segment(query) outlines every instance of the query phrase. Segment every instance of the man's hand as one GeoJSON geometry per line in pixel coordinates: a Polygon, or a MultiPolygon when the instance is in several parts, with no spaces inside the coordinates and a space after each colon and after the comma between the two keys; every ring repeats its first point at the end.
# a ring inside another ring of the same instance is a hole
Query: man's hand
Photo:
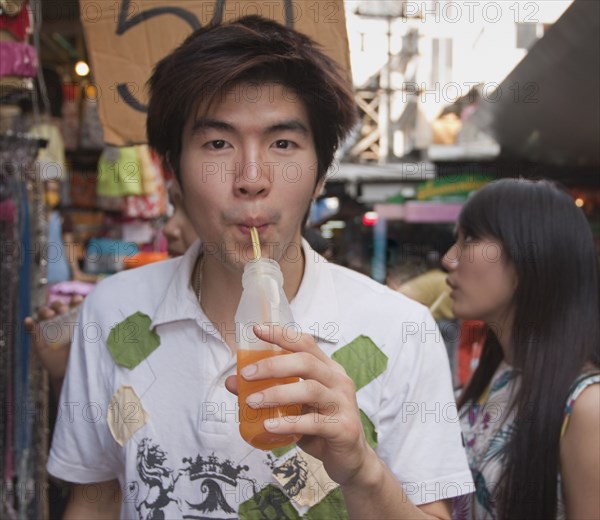
{"type": "MultiPolygon", "coordinates": [[[[275,344],[292,353],[263,359],[242,369],[241,376],[250,381],[275,378],[300,377],[299,382],[275,386],[248,396],[247,403],[277,403],[285,409],[286,405],[302,404],[302,415],[265,421],[265,428],[274,433],[304,435],[297,443],[305,452],[321,460],[329,476],[340,484],[350,519],[373,519],[388,518],[409,519],[450,519],[450,502],[442,500],[417,507],[408,499],[395,476],[367,443],[361,423],[354,384],[341,366],[326,355],[317,345],[312,336],[305,334],[289,339],[280,326],[270,327],[254,327],[255,335],[264,341],[275,344]]],[[[228,376],[226,386],[232,393],[237,393],[237,376],[228,376]]]]}
{"type": "MultiPolygon", "coordinates": [[[[354,384],[341,366],[326,355],[317,345],[311,335],[305,333],[289,339],[280,326],[253,328],[258,338],[281,347],[292,354],[264,359],[243,369],[242,376],[249,381],[274,378],[299,377],[299,382],[271,387],[259,393],[248,396],[247,403],[260,407],[260,403],[279,403],[284,407],[291,404],[302,404],[302,416],[264,421],[266,429],[274,433],[304,435],[298,444],[305,452],[323,461],[326,471],[333,480],[343,485],[350,482],[362,468],[368,455],[376,456],[367,443],[361,423],[354,384]]],[[[230,376],[226,382],[227,389],[237,394],[236,376],[230,376]]]]}

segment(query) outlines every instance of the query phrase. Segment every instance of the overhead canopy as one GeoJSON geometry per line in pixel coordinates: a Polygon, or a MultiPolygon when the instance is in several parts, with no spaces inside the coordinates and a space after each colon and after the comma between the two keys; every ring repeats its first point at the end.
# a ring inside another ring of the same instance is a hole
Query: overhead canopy
{"type": "Polygon", "coordinates": [[[507,153],[527,160],[559,166],[600,167],[600,1],[576,0],[563,15],[531,49],[527,55],[506,78],[501,84],[495,100],[493,94],[482,100],[473,116],[473,123],[493,136],[507,153]]]}

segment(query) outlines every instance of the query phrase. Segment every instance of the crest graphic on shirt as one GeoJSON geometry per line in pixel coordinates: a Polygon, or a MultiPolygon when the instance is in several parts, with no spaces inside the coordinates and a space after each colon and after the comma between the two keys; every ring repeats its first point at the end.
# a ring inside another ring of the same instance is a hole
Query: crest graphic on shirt
{"type": "Polygon", "coordinates": [[[220,511],[227,513],[235,513],[235,509],[228,504],[221,488],[222,483],[236,488],[239,480],[245,480],[251,483],[253,494],[256,493],[256,480],[244,477],[243,472],[248,471],[249,466],[234,465],[228,458],[221,462],[213,453],[205,459],[198,454],[195,459],[184,457],[183,462],[189,465],[182,470],[188,473],[191,481],[202,480],[200,489],[202,493],[206,493],[206,497],[201,503],[192,503],[186,500],[187,505],[192,509],[205,513],[220,511]]]}
{"type": "Polygon", "coordinates": [[[173,470],[164,466],[166,454],[158,445],[152,444],[151,439],[145,438],[139,443],[136,459],[136,468],[141,480],[148,488],[145,498],[141,499],[139,482],[133,481],[128,483],[128,490],[138,512],[140,520],[164,518],[162,509],[174,501],[181,511],[181,500],[173,495],[175,484],[183,472],[181,470],[173,477],[173,470]]]}

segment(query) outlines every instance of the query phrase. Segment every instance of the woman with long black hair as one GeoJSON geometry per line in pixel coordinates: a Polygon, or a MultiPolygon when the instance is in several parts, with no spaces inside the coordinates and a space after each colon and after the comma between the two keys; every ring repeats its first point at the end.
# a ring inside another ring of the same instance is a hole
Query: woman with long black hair
{"type": "Polygon", "coordinates": [[[459,218],[456,242],[444,257],[455,315],[459,318],[483,320],[489,329],[479,364],[458,403],[465,444],[477,492],[454,503],[454,518],[529,520],[600,518],[600,353],[600,293],[598,259],[589,224],[570,196],[548,181],[510,180],[495,181],[478,191],[465,205],[459,218]]]}

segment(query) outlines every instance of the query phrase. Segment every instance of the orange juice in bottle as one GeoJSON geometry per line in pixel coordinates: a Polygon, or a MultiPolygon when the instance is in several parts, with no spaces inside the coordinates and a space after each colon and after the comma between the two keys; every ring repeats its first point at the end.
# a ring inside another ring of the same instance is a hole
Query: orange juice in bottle
{"type": "Polygon", "coordinates": [[[254,325],[277,324],[283,326],[294,322],[283,288],[283,277],[278,263],[268,258],[261,258],[257,232],[253,229],[252,237],[255,248],[255,260],[247,263],[242,277],[243,291],[235,317],[235,321],[239,328],[237,360],[240,433],[246,442],[259,449],[269,450],[290,444],[298,440],[301,435],[282,435],[269,432],[263,427],[266,419],[300,415],[302,406],[295,404],[280,405],[276,402],[265,408],[255,409],[246,405],[246,398],[251,394],[273,386],[297,382],[298,378],[282,378],[254,381],[246,381],[239,373],[242,367],[270,356],[287,355],[286,351],[277,346],[258,339],[252,330],[254,325]]]}

